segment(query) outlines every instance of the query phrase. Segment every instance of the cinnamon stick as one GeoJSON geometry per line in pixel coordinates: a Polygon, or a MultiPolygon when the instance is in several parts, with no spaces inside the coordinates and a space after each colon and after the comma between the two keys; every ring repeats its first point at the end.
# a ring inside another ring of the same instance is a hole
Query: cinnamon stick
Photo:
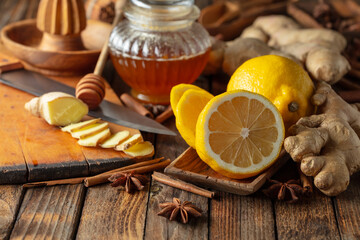
{"type": "MultiPolygon", "coordinates": [[[[23,187],[26,188],[39,187],[50,186],[68,184],[78,184],[84,182],[85,178],[86,179],[90,177],[78,177],[80,178],[76,178],[64,179],[47,181],[28,183],[24,184],[23,187]]],[[[150,165],[157,163],[164,159],[163,157],[155,159],[141,162],[133,164],[117,169],[111,170],[104,173],[113,173],[119,171],[119,169],[123,170],[123,171],[150,165]]],[[[94,176],[95,177],[99,175],[94,176]]]]}
{"type": "Polygon", "coordinates": [[[171,161],[168,159],[163,161],[154,164],[144,165],[131,168],[123,169],[126,167],[114,170],[100,174],[90,177],[84,179],[84,184],[87,188],[88,187],[103,183],[108,182],[108,178],[112,176],[114,174],[121,172],[125,173],[129,172],[133,172],[139,174],[145,173],[165,168],[166,166],[170,164],[171,161]]]}
{"type": "Polygon", "coordinates": [[[154,172],[152,175],[152,178],[157,181],[170,186],[184,190],[202,196],[209,198],[213,198],[215,196],[215,192],[209,191],[196,186],[177,179],[174,179],[169,176],[166,175],[158,172],[154,172]]]}
{"type": "Polygon", "coordinates": [[[156,121],[160,123],[162,123],[171,117],[174,116],[173,110],[172,109],[170,104],[165,110],[164,112],[163,112],[155,118],[155,122],[156,121]]]}
{"type": "Polygon", "coordinates": [[[56,180],[37,182],[23,184],[23,188],[41,187],[58,185],[69,184],[74,185],[72,184],[77,184],[82,183],[85,178],[86,177],[78,177],[80,178],[76,178],[64,179],[56,180]]]}
{"type": "Polygon", "coordinates": [[[289,3],[287,7],[287,13],[295,19],[304,26],[310,28],[323,28],[321,24],[320,24],[310,15],[304,11],[295,6],[295,3],[289,3]]]}
{"type": "Polygon", "coordinates": [[[303,193],[308,196],[313,192],[313,188],[312,181],[311,177],[307,176],[301,171],[300,167],[300,163],[297,163],[297,168],[302,185],[304,193],[303,191],[303,193]]]}
{"type": "Polygon", "coordinates": [[[352,89],[360,90],[360,85],[356,84],[356,83],[349,80],[345,78],[343,78],[336,84],[339,85],[344,88],[350,89],[354,90],[352,89]]]}
{"type": "Polygon", "coordinates": [[[351,103],[360,102],[360,90],[353,90],[351,91],[340,91],[338,92],[339,96],[343,98],[346,102],[351,103]]]}
{"type": "Polygon", "coordinates": [[[133,97],[126,93],[123,93],[120,97],[121,101],[123,102],[125,106],[140,114],[141,115],[151,118],[154,118],[153,114],[148,110],[140,103],[135,99],[133,97]]]}
{"type": "Polygon", "coordinates": [[[153,164],[157,163],[164,159],[164,157],[160,157],[155,159],[144,161],[130,165],[126,166],[116,169],[114,169],[103,173],[112,173],[119,172],[120,170],[124,171],[126,170],[130,170],[136,168],[153,164]]]}

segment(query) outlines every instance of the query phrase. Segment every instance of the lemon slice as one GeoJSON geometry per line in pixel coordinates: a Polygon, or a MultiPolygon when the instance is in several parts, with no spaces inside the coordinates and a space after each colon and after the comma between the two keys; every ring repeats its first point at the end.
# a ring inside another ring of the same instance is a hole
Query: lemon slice
{"type": "Polygon", "coordinates": [[[176,116],[176,110],[175,112],[178,103],[180,99],[185,92],[190,89],[199,90],[203,90],[203,89],[195,85],[189,84],[178,84],[171,89],[170,96],[170,102],[171,106],[174,111],[174,115],[176,116]]]}
{"type": "Polygon", "coordinates": [[[195,148],[195,139],[196,125],[198,117],[201,112],[206,105],[213,97],[213,95],[206,91],[202,89],[198,90],[192,89],[188,89],[182,96],[179,101],[175,110],[176,114],[175,113],[176,119],[176,126],[180,134],[189,146],[195,148]]]}
{"type": "Polygon", "coordinates": [[[280,152],[284,138],[284,125],[281,115],[275,106],[266,98],[258,94],[241,90],[237,90],[224,93],[215,97],[209,101],[198,117],[196,128],[196,149],[199,157],[213,169],[218,172],[228,177],[240,179],[250,177],[256,175],[267,168],[274,163],[280,152]]]}

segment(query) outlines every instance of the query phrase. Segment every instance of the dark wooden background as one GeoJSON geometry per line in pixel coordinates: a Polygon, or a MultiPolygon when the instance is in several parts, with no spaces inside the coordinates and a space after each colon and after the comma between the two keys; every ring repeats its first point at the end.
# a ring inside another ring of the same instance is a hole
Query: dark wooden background
{"type": "MultiPolygon", "coordinates": [[[[2,219],[0,215],[0,238],[21,239],[154,239],[315,239],[360,239],[360,173],[352,176],[348,190],[337,197],[330,198],[323,195],[317,191],[309,198],[294,204],[271,200],[263,195],[260,191],[250,196],[239,196],[227,193],[220,193],[219,198],[211,200],[152,181],[145,190],[131,195],[105,184],[87,189],[81,184],[23,189],[21,185],[14,185],[0,186],[0,203],[9,206],[13,215],[13,223],[5,229],[1,229],[2,219]],[[155,214],[160,210],[158,203],[169,201],[174,197],[191,201],[204,211],[201,218],[192,220],[188,225],[171,222],[164,218],[160,217],[155,214]]],[[[35,17],[39,0],[0,0],[0,28],[11,22],[35,17]]],[[[186,143],[179,137],[145,134],[145,138],[152,141],[156,148],[156,157],[164,156],[173,160],[183,152],[187,147],[186,143]]],[[[222,79],[200,77],[196,84],[215,93],[223,92],[226,82],[222,79]]],[[[122,82],[114,71],[110,63],[105,70],[105,77],[111,84],[118,94],[128,90],[122,82]]],[[[278,173],[276,178],[281,178],[285,176],[288,168],[293,168],[293,164],[289,163],[278,173]]],[[[163,124],[176,131],[173,117],[163,124]]],[[[195,3],[202,8],[210,3],[206,0],[200,0],[195,3]]]]}

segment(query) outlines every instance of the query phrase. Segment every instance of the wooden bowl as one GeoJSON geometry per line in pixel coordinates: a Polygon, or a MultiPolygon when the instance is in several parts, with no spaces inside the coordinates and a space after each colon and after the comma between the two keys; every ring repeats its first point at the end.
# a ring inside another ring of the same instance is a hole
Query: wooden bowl
{"type": "Polygon", "coordinates": [[[38,48],[44,34],[36,28],[36,19],[31,19],[13,23],[4,27],[1,32],[1,37],[4,44],[17,58],[19,58],[26,68],[30,70],[39,72],[43,74],[61,76],[82,75],[85,73],[92,72],[95,66],[102,48],[111,30],[111,25],[106,23],[94,20],[88,20],[86,29],[80,33],[86,50],[68,51],[52,51],[42,50],[38,48]]]}

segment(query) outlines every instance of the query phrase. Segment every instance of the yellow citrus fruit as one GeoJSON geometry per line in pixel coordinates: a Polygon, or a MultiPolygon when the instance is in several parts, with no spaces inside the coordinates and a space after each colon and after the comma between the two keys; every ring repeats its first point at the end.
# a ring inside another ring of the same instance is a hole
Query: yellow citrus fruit
{"type": "Polygon", "coordinates": [[[176,115],[176,110],[175,112],[178,103],[180,99],[185,92],[186,91],[190,89],[199,90],[203,90],[203,89],[195,85],[189,84],[178,84],[171,89],[170,96],[170,103],[173,110],[175,117],[176,115]]]}
{"type": "Polygon", "coordinates": [[[228,177],[240,179],[250,177],[256,175],[270,166],[277,158],[281,150],[285,132],[283,122],[281,115],[275,106],[267,99],[261,95],[241,90],[226,92],[211,99],[199,115],[196,127],[196,150],[200,158],[214,170],[219,173],[228,177]]]}
{"type": "Polygon", "coordinates": [[[176,114],[176,126],[179,132],[188,145],[195,148],[195,137],[196,125],[198,117],[200,113],[205,106],[213,97],[213,95],[206,91],[202,89],[198,90],[192,89],[188,89],[190,90],[186,90],[178,102],[175,110],[176,114]]]}
{"type": "Polygon", "coordinates": [[[235,71],[230,80],[227,87],[227,91],[239,89],[246,90],[260,94],[269,99],[279,110],[283,118],[286,129],[296,122],[300,118],[304,116],[309,115],[314,111],[310,101],[314,88],[314,84],[305,70],[295,62],[287,58],[273,55],[267,55],[250,59],[244,63],[235,71]]]}

